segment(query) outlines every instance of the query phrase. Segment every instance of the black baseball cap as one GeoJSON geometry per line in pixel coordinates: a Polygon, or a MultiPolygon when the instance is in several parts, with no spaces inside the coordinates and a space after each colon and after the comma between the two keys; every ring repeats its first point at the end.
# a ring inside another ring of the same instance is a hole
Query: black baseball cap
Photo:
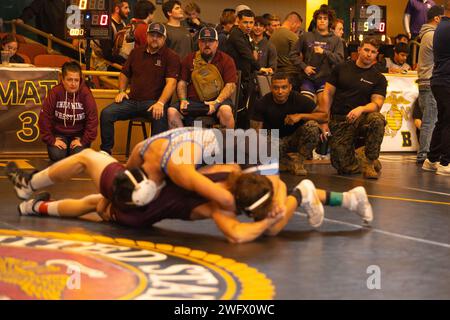
{"type": "Polygon", "coordinates": [[[218,34],[215,28],[211,27],[205,27],[201,29],[199,35],[199,40],[213,40],[218,41],[218,34]]]}
{"type": "Polygon", "coordinates": [[[159,23],[155,22],[157,23],[152,23],[148,26],[147,31],[147,33],[151,33],[153,32],[158,33],[164,36],[165,37],[167,37],[167,33],[166,28],[163,23],[159,23]]]}

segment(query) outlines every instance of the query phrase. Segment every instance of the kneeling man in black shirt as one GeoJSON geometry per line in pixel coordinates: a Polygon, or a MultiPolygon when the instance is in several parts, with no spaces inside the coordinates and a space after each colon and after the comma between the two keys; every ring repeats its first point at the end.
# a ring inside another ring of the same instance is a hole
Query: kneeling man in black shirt
{"type": "Polygon", "coordinates": [[[312,100],[292,90],[292,83],[288,75],[284,73],[277,73],[272,76],[271,91],[259,100],[254,107],[251,116],[251,127],[258,130],[263,128],[271,130],[275,129],[279,129],[280,145],[280,170],[285,170],[297,175],[306,175],[307,173],[303,165],[306,158],[318,144],[320,136],[320,130],[318,122],[323,123],[327,121],[327,115],[325,110],[320,110],[312,100]],[[295,160],[291,160],[287,153],[289,152],[297,152],[298,156],[295,160]]]}
{"type": "Polygon", "coordinates": [[[329,123],[321,128],[326,133],[331,132],[330,144],[331,158],[332,165],[340,174],[350,174],[363,172],[364,178],[377,179],[380,168],[378,160],[381,144],[384,136],[385,118],[380,112],[386,96],[387,80],[379,71],[373,67],[378,53],[379,43],[375,38],[365,38],[358,49],[359,56],[356,62],[351,61],[343,63],[334,69],[326,84],[322,103],[330,116],[329,123]],[[355,154],[355,141],[362,135],[365,139],[365,155],[358,160],[355,154]]]}

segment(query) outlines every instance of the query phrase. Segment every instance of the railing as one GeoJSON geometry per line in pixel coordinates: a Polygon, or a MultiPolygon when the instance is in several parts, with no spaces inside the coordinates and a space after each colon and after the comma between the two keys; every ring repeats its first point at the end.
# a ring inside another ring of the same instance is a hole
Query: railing
{"type": "Polygon", "coordinates": [[[108,96],[108,97],[112,94],[116,95],[118,91],[117,92],[118,86],[118,81],[112,80],[110,77],[118,78],[120,73],[120,72],[103,71],[83,70],[82,71],[84,75],[93,76],[98,76],[102,83],[105,84],[105,83],[112,87],[116,88],[114,89],[92,89],[93,92],[96,97],[99,95],[104,96],[108,96]],[[109,78],[104,78],[107,77],[109,78]]]}
{"type": "Polygon", "coordinates": [[[418,54],[420,47],[420,43],[415,40],[411,40],[410,43],[411,47],[412,45],[411,55],[412,53],[412,58],[411,60],[413,64],[411,67],[418,63],[418,54]]]}
{"type": "MultiPolygon", "coordinates": [[[[29,25],[24,23],[19,23],[16,19],[8,21],[4,21],[5,24],[11,25],[11,29],[13,34],[17,34],[17,27],[20,27],[31,32],[35,34],[43,37],[47,39],[47,52],[52,53],[57,52],[53,48],[53,42],[73,50],[77,52],[85,53],[85,50],[77,47],[66,41],[60,39],[51,34],[44,32],[29,25]]],[[[120,70],[122,69],[122,66],[116,63],[113,63],[109,61],[105,60],[108,65],[120,70]]]]}

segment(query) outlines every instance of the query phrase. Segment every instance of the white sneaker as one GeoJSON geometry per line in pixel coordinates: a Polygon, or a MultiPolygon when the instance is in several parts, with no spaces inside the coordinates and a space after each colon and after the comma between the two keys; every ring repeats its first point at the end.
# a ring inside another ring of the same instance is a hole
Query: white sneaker
{"type": "Polygon", "coordinates": [[[436,172],[437,175],[441,175],[450,176],[450,165],[444,166],[440,164],[439,164],[437,169],[436,172]]]}
{"type": "Polygon", "coordinates": [[[301,208],[305,210],[308,216],[308,220],[311,226],[316,228],[320,226],[323,222],[324,218],[324,209],[322,204],[317,194],[316,189],[312,181],[305,179],[300,182],[295,188],[299,190],[302,196],[301,208]]]}
{"type": "Polygon", "coordinates": [[[363,219],[364,223],[368,224],[373,221],[373,213],[371,205],[369,202],[367,194],[365,188],[361,186],[355,188],[348,191],[354,198],[357,201],[351,201],[353,207],[349,208],[352,212],[353,211],[359,215],[363,219]]]}
{"type": "Polygon", "coordinates": [[[423,170],[433,172],[437,171],[439,164],[439,162],[432,162],[428,159],[426,159],[423,164],[422,167],[423,170]]]}
{"type": "Polygon", "coordinates": [[[18,209],[20,215],[23,216],[41,216],[41,214],[37,211],[36,204],[43,201],[48,201],[50,198],[50,194],[47,192],[43,192],[36,195],[35,198],[24,201],[23,202],[19,204],[18,209]]]}

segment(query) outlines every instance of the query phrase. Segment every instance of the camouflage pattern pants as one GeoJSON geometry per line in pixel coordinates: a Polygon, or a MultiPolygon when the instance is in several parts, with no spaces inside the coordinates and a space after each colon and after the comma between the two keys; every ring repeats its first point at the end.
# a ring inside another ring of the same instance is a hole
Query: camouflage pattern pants
{"type": "Polygon", "coordinates": [[[305,160],[307,157],[318,144],[320,139],[320,129],[318,123],[315,121],[311,120],[299,126],[295,132],[291,135],[280,139],[280,159],[288,157],[287,153],[292,152],[298,152],[301,160],[305,160]]]}
{"type": "Polygon", "coordinates": [[[337,170],[339,174],[345,174],[360,173],[360,168],[355,153],[355,142],[361,135],[365,141],[365,154],[368,160],[374,160],[378,159],[381,146],[383,139],[386,122],[384,116],[378,112],[363,114],[353,123],[348,123],[345,116],[336,115],[332,115],[329,123],[329,127],[332,135],[329,142],[330,146],[331,165],[337,170]]]}

